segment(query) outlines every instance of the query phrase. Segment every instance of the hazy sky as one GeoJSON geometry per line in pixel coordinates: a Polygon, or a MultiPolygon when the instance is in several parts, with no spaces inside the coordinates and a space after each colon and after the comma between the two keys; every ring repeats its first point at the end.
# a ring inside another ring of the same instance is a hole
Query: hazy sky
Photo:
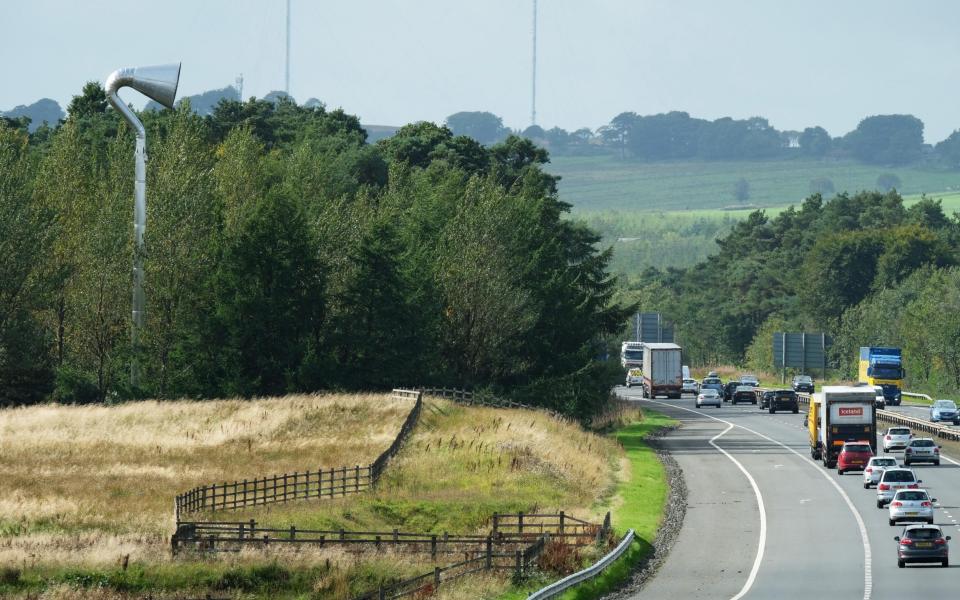
{"type": "MultiPolygon", "coordinates": [[[[840,136],[870,114],[911,113],[925,121],[927,142],[937,142],[959,127],[960,2],[885,0],[539,0],[538,125],[596,128],[623,110],[646,114],[680,109],[704,118],[765,116],[780,130],[819,125],[840,136]]],[[[364,123],[397,125],[417,120],[439,121],[459,110],[489,110],[503,117],[507,126],[523,128],[530,124],[530,93],[532,0],[292,0],[291,93],[299,102],[314,97],[359,116],[364,123]]],[[[182,61],[181,96],[227,86],[243,72],[245,96],[261,96],[284,85],[285,0],[1,0],[0,9],[5,24],[0,46],[3,63],[0,110],[51,96],[64,106],[88,79],[104,79],[116,67],[182,61]]],[[[135,91],[121,93],[137,107],[145,103],[135,91]]]]}

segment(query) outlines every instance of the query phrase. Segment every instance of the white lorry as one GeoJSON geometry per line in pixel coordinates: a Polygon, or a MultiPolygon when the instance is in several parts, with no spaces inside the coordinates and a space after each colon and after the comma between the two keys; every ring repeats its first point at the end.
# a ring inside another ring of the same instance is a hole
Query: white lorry
{"type": "Polygon", "coordinates": [[[681,347],[671,343],[642,343],[643,359],[644,395],[652,399],[659,395],[664,395],[670,398],[680,399],[682,394],[682,366],[681,347]]]}
{"type": "Polygon", "coordinates": [[[643,363],[643,352],[642,348],[643,344],[639,342],[623,341],[621,348],[621,367],[628,370],[634,367],[641,367],[643,363]]]}

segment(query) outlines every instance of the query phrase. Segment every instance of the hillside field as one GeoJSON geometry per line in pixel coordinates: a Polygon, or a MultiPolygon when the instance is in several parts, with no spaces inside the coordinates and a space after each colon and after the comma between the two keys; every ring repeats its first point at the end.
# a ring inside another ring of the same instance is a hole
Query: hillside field
{"type": "MultiPolygon", "coordinates": [[[[717,250],[715,240],[728,232],[734,223],[747,217],[754,209],[728,210],[714,208],[670,211],[626,210],[576,210],[571,217],[584,223],[602,236],[602,247],[611,246],[615,250],[611,266],[613,272],[629,277],[638,274],[647,268],[687,267],[704,260],[717,250]]],[[[948,217],[960,212],[960,192],[930,193],[928,197],[941,201],[944,212],[948,217]]],[[[773,217],[787,207],[782,205],[762,208],[768,217],[773,217]]],[[[908,206],[920,200],[921,194],[904,195],[904,203],[908,206]]]]}
{"type": "Polygon", "coordinates": [[[640,162],[607,155],[586,157],[554,156],[546,167],[547,172],[563,177],[560,183],[561,198],[574,206],[574,213],[609,210],[630,211],[667,211],[723,208],[738,204],[733,195],[734,183],[742,177],[750,184],[750,196],[747,203],[761,207],[783,206],[798,203],[810,193],[810,181],[820,178],[829,178],[833,183],[836,192],[875,189],[878,175],[889,173],[897,174],[902,183],[901,192],[907,195],[926,193],[944,193],[960,189],[960,172],[921,169],[917,167],[883,167],[851,162],[841,162],[801,159],[766,161],[705,162],[701,161],[666,162],[640,162]]]}
{"type": "MultiPolygon", "coordinates": [[[[339,547],[250,548],[203,557],[190,553],[170,556],[173,495],[201,483],[368,462],[389,445],[411,407],[410,401],[392,400],[389,395],[317,395],[251,400],[143,402],[108,406],[41,406],[0,410],[0,467],[5,483],[0,493],[0,596],[18,598],[153,598],[214,597],[346,599],[374,588],[381,579],[410,577],[432,569],[429,556],[402,553],[348,552],[339,547]]],[[[255,519],[263,526],[385,531],[476,533],[487,531],[492,512],[565,512],[597,523],[605,511],[617,508],[617,487],[630,476],[622,447],[612,438],[585,431],[579,425],[539,411],[469,407],[427,397],[417,427],[374,491],[330,500],[305,500],[207,516],[222,520],[255,519]]],[[[509,578],[482,576],[442,589],[438,599],[495,598],[512,587],[509,578]]],[[[650,491],[663,490],[662,470],[653,458],[648,466],[650,491]]],[[[663,504],[650,503],[654,524],[663,504]]]]}

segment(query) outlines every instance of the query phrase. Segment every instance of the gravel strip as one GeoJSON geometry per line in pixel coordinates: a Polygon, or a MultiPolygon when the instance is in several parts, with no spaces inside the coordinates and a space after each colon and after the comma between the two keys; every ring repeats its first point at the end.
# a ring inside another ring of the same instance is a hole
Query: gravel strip
{"type": "Polygon", "coordinates": [[[669,490],[665,515],[653,543],[653,551],[649,554],[637,565],[631,578],[619,589],[605,596],[603,600],[616,600],[628,598],[640,591],[645,582],[653,576],[666,559],[681,529],[687,506],[687,489],[681,468],[669,452],[662,447],[660,438],[678,427],[660,429],[647,437],[647,442],[655,451],[659,459],[665,468],[669,490]]]}

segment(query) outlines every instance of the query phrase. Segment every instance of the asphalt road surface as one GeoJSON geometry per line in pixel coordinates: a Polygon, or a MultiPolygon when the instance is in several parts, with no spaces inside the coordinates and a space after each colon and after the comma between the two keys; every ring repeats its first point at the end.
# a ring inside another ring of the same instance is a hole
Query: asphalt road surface
{"type": "MultiPolygon", "coordinates": [[[[960,595],[960,463],[946,454],[940,466],[912,466],[936,499],[935,520],[953,539],[950,569],[934,565],[909,565],[904,570],[897,567],[895,537],[903,526],[889,527],[886,509],[876,509],[876,490],[863,488],[861,473],[838,474],[811,460],[803,412],[770,414],[752,405],[695,408],[693,396],[678,400],[641,400],[639,390],[617,388],[621,396],[681,420],[683,426],[662,440],[683,470],[688,490],[688,508],[679,536],[663,566],[634,597],[638,599],[821,599],[861,599],[946,598],[960,595]]],[[[902,461],[902,452],[893,454],[902,461]]]]}

